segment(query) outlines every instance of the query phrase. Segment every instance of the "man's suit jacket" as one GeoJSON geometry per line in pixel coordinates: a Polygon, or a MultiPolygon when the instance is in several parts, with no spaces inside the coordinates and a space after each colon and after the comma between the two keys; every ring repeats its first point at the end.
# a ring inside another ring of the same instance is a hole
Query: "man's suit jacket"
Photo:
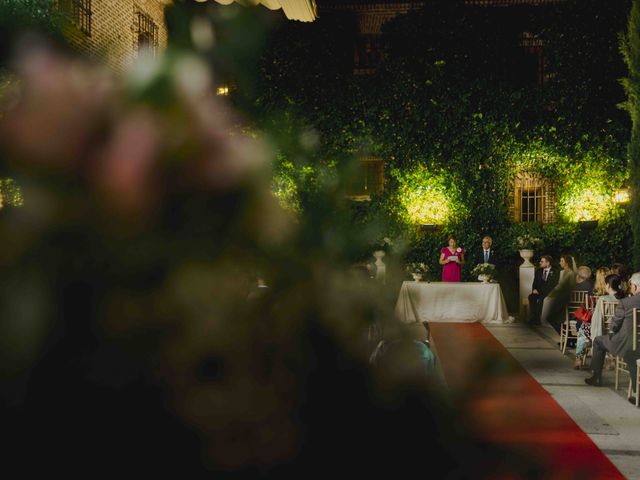
{"type": "MultiPolygon", "coordinates": [[[[474,259],[474,264],[480,264],[485,263],[484,258],[484,249],[480,249],[477,253],[474,259]]],[[[494,249],[490,249],[489,259],[487,263],[496,265],[497,263],[497,257],[496,257],[494,249]]]]}
{"type": "Polygon", "coordinates": [[[579,291],[586,291],[590,294],[593,294],[593,290],[594,286],[592,281],[589,279],[576,284],[574,287],[574,290],[579,291]]]}
{"type": "Polygon", "coordinates": [[[547,296],[550,291],[558,284],[559,280],[559,270],[552,267],[549,272],[546,281],[543,279],[543,275],[544,269],[540,268],[537,268],[534,274],[534,279],[532,287],[532,290],[537,290],[540,296],[547,296]]]}
{"type": "Polygon", "coordinates": [[[614,316],[611,323],[610,329],[613,333],[603,336],[603,344],[609,353],[614,355],[623,356],[632,350],[633,320],[633,308],[640,308],[640,295],[632,296],[621,299],[616,308],[614,316]]]}

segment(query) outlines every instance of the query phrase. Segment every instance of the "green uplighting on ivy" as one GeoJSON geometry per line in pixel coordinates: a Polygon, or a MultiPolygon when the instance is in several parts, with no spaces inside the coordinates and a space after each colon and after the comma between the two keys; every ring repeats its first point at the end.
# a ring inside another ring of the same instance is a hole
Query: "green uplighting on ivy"
{"type": "Polygon", "coordinates": [[[24,201],[22,191],[18,184],[13,179],[9,178],[0,179],[0,209],[8,205],[14,207],[18,207],[22,206],[24,201]]]}
{"type": "Polygon", "coordinates": [[[423,166],[419,167],[407,172],[395,169],[390,173],[398,179],[399,185],[397,193],[397,200],[403,208],[404,214],[408,223],[419,225],[436,224],[446,224],[456,209],[454,203],[455,193],[450,185],[446,184],[444,177],[434,175],[423,166]]]}
{"type": "Polygon", "coordinates": [[[301,211],[298,189],[294,179],[289,176],[283,175],[276,175],[272,180],[271,190],[273,194],[277,199],[281,207],[292,212],[300,213],[301,211]]]}
{"type": "Polygon", "coordinates": [[[605,158],[598,159],[594,158],[576,162],[569,170],[558,190],[558,212],[561,217],[573,222],[592,220],[603,220],[615,215],[615,210],[621,208],[617,199],[617,195],[627,178],[626,172],[621,169],[612,170],[607,168],[607,164],[612,160],[605,158]]]}
{"type": "Polygon", "coordinates": [[[558,206],[559,212],[566,218],[572,221],[600,220],[615,206],[614,199],[614,192],[608,192],[593,186],[588,190],[576,189],[566,196],[558,206]]]}
{"type": "Polygon", "coordinates": [[[277,199],[282,208],[291,212],[300,213],[302,209],[300,202],[300,196],[298,186],[299,181],[296,177],[296,167],[289,161],[285,159],[280,151],[276,156],[277,161],[275,170],[271,182],[271,192],[277,199]]]}

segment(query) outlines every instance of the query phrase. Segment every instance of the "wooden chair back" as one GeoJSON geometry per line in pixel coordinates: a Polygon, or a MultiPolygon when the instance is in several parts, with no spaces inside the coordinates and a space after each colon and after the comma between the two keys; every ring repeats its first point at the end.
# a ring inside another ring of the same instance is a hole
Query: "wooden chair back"
{"type": "Polygon", "coordinates": [[[587,291],[571,291],[570,294],[569,300],[566,306],[565,313],[565,321],[574,321],[573,314],[578,308],[583,307],[588,308],[589,306],[588,301],[589,297],[587,291]]]}
{"type": "Polygon", "coordinates": [[[575,290],[570,292],[569,304],[578,306],[584,306],[588,308],[588,291],[575,290]]]}
{"type": "Polygon", "coordinates": [[[602,301],[602,328],[603,334],[608,334],[610,330],[610,325],[615,313],[616,308],[619,302],[617,301],[602,301]]]}
{"type": "MultiPolygon", "coordinates": [[[[633,312],[633,337],[632,348],[635,353],[640,349],[640,329],[638,323],[640,316],[640,309],[634,307],[633,312]]],[[[635,387],[638,388],[638,386],[635,387]]]]}

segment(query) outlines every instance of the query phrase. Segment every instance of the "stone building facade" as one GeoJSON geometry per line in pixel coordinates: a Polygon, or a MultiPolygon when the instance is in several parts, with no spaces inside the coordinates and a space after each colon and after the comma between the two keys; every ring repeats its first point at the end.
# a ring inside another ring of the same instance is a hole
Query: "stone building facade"
{"type": "Polygon", "coordinates": [[[65,33],[71,45],[79,50],[117,70],[121,70],[135,60],[141,51],[147,49],[156,54],[166,48],[168,37],[164,14],[164,9],[172,0],[61,0],[59,4],[70,20],[65,33]]]}

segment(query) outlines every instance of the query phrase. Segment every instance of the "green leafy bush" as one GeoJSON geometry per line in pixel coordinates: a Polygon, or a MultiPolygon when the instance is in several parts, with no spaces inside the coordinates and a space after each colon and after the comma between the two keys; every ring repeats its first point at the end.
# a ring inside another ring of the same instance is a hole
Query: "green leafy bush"
{"type": "MultiPolygon", "coordinates": [[[[385,192],[368,203],[354,205],[355,218],[368,242],[389,231],[408,239],[407,261],[425,261],[438,271],[437,256],[449,233],[454,233],[471,254],[479,246],[482,236],[490,234],[505,263],[515,266],[520,262],[514,238],[529,231],[544,240],[543,250],[556,257],[568,251],[577,255],[581,263],[592,265],[631,260],[629,225],[624,208],[613,202],[614,193],[629,181],[624,146],[627,138],[626,121],[615,104],[623,98],[616,72],[623,72],[622,60],[610,55],[617,47],[616,28],[601,29],[603,23],[622,26],[627,12],[623,4],[605,10],[597,1],[575,2],[534,10],[543,34],[549,39],[549,57],[557,74],[549,79],[549,87],[541,91],[510,76],[514,53],[506,47],[517,30],[502,29],[495,37],[491,25],[503,24],[511,13],[518,23],[521,9],[505,10],[494,18],[485,10],[433,2],[421,12],[399,17],[385,26],[384,39],[389,55],[373,76],[356,77],[338,53],[348,23],[322,19],[310,29],[322,33],[324,51],[311,58],[305,44],[311,40],[299,26],[285,26],[280,34],[293,30],[300,43],[277,43],[279,49],[267,51],[262,68],[265,89],[257,95],[267,117],[277,112],[293,112],[319,132],[318,159],[335,158],[338,171],[359,156],[376,154],[385,160],[385,192]],[[520,173],[531,173],[550,180],[555,186],[557,213],[555,223],[543,226],[513,224],[508,208],[511,181],[520,173]],[[606,66],[609,76],[592,78],[584,85],[577,72],[599,71],[606,66]],[[596,231],[580,232],[577,221],[599,219],[596,231]],[[318,69],[321,64],[333,70],[331,82],[320,81],[318,69]],[[585,44],[594,50],[589,56],[577,58],[575,54],[585,44]],[[424,232],[419,224],[439,224],[439,232],[424,232]],[[576,14],[590,25],[571,24],[576,14]]],[[[291,176],[298,184],[298,192],[306,191],[303,170],[322,168],[322,162],[298,162],[295,151],[283,155],[299,173],[291,176]]]]}

